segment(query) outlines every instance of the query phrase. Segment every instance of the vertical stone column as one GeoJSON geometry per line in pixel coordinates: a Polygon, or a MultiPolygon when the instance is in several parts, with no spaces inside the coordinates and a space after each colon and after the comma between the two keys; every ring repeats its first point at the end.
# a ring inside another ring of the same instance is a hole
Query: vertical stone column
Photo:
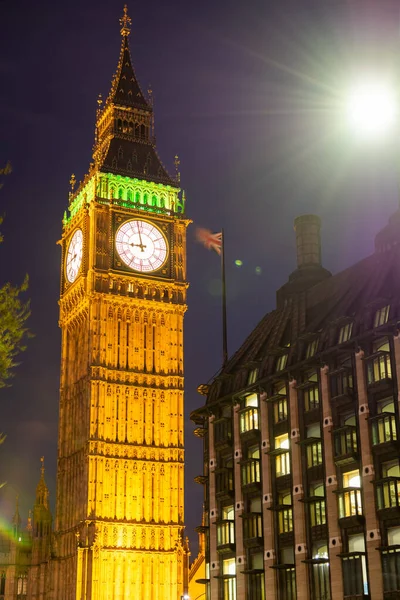
{"type": "Polygon", "coordinates": [[[290,381],[289,386],[290,420],[290,438],[291,458],[292,480],[293,483],[292,496],[294,531],[294,543],[296,574],[296,582],[297,600],[306,600],[310,597],[309,582],[307,566],[303,561],[307,558],[306,535],[305,521],[306,517],[305,512],[305,505],[301,501],[304,497],[302,473],[301,458],[301,448],[299,444],[300,438],[298,410],[298,395],[296,387],[296,381],[290,381]]]}
{"type": "Polygon", "coordinates": [[[328,366],[324,366],[320,371],[320,384],[322,405],[323,427],[324,457],[326,478],[325,489],[326,514],[329,540],[329,560],[331,580],[331,593],[333,599],[339,598],[343,598],[343,586],[341,562],[339,555],[342,550],[342,543],[340,535],[340,528],[338,522],[338,508],[336,495],[334,493],[337,489],[336,467],[334,462],[334,458],[332,438],[332,430],[333,424],[331,410],[328,370],[328,366]]]}
{"type": "Polygon", "coordinates": [[[245,570],[246,558],[243,542],[243,520],[241,516],[244,510],[244,506],[241,483],[241,469],[240,460],[242,456],[240,437],[239,416],[240,405],[236,404],[233,411],[233,428],[234,450],[234,478],[235,500],[235,536],[236,558],[236,582],[237,598],[241,600],[245,600],[247,596],[246,589],[246,576],[241,571],[245,570]]]}
{"type": "Polygon", "coordinates": [[[270,456],[266,453],[270,448],[270,443],[268,437],[268,407],[266,403],[266,394],[260,395],[260,417],[262,441],[261,448],[262,489],[263,511],[263,527],[264,549],[265,590],[268,595],[269,600],[276,600],[277,595],[276,584],[276,575],[275,570],[271,567],[276,563],[275,556],[276,551],[274,540],[274,522],[273,513],[271,509],[273,500],[272,489],[270,463],[270,456]]]}
{"type": "Polygon", "coordinates": [[[374,477],[374,472],[373,459],[370,440],[368,418],[369,413],[365,374],[364,371],[363,351],[359,350],[355,355],[358,398],[358,414],[362,469],[363,505],[363,513],[365,517],[366,537],[366,549],[368,557],[369,582],[370,596],[376,600],[383,600],[383,584],[381,560],[379,552],[376,548],[380,543],[380,535],[379,524],[376,513],[375,495],[373,483],[374,477]]]}
{"type": "Polygon", "coordinates": [[[209,510],[210,519],[209,522],[209,537],[210,559],[210,600],[218,600],[218,588],[219,580],[215,578],[220,574],[219,557],[217,553],[217,539],[216,522],[218,517],[217,512],[215,493],[216,493],[215,477],[216,457],[214,446],[214,429],[213,427],[214,415],[211,415],[208,420],[209,434],[208,438],[209,442],[209,510]]]}

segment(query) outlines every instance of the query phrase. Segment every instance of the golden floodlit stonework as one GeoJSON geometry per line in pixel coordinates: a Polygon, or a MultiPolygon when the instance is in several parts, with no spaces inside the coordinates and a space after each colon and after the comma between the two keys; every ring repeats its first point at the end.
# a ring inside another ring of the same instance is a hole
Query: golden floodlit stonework
{"type": "Polygon", "coordinates": [[[82,184],[70,194],[69,212],[64,215],[62,241],[60,320],[62,348],[56,513],[53,564],[49,597],[59,600],[179,600],[187,591],[188,548],[184,538],[183,339],[183,320],[186,307],[186,229],[188,222],[184,217],[184,198],[179,190],[179,177],[170,177],[159,159],[154,144],[152,103],[142,93],[132,67],[128,42],[130,20],[125,9],[121,30],[122,43],[119,63],[110,94],[104,106],[99,102],[93,164],[82,184]],[[131,231],[121,246],[116,243],[116,234],[125,223],[131,231]]]}

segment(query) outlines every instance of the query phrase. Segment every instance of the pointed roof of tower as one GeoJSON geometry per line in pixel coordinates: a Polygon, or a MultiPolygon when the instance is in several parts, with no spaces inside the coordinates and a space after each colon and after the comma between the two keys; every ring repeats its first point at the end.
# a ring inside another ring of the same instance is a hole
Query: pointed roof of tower
{"type": "Polygon", "coordinates": [[[128,15],[127,4],[124,7],[124,15],[120,20],[121,28],[120,32],[122,37],[120,55],[116,72],[113,78],[111,90],[106,101],[106,105],[113,103],[117,105],[141,108],[151,111],[151,106],[145,98],[141,89],[133,68],[130,52],[128,38],[130,31],[131,19],[128,15]]]}
{"type": "Polygon", "coordinates": [[[44,463],[44,456],[40,458],[42,464],[41,469],[41,476],[38,484],[36,490],[36,504],[45,506],[45,508],[49,509],[48,499],[49,495],[49,491],[46,483],[44,477],[45,470],[44,463]]]}

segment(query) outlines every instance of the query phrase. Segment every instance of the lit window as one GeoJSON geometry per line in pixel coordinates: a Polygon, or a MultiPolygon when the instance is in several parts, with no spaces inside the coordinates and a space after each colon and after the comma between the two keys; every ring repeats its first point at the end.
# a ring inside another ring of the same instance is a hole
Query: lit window
{"type": "Polygon", "coordinates": [[[280,436],[275,437],[275,449],[289,449],[289,438],[287,433],[280,436]]]}
{"type": "Polygon", "coordinates": [[[362,515],[362,504],[360,486],[361,488],[361,482],[359,470],[355,470],[343,474],[343,491],[338,494],[339,510],[339,518],[344,518],[353,516],[362,515]]]}
{"type": "Polygon", "coordinates": [[[329,570],[328,553],[327,544],[324,542],[318,542],[313,544],[312,553],[313,564],[311,565],[312,573],[312,582],[314,590],[314,597],[319,599],[330,600],[331,596],[330,591],[329,570]]]}
{"type": "Polygon", "coordinates": [[[251,385],[255,383],[257,379],[258,373],[258,368],[254,368],[256,369],[251,370],[248,376],[248,382],[247,380],[248,385],[251,385]]]}
{"type": "Polygon", "coordinates": [[[315,339],[308,343],[306,351],[306,359],[310,358],[315,355],[318,345],[318,338],[315,338],[315,339]]]}
{"type": "Polygon", "coordinates": [[[253,430],[257,430],[259,427],[258,400],[257,394],[253,394],[245,397],[245,408],[241,410],[240,415],[240,433],[244,433],[253,430]]]}
{"type": "Polygon", "coordinates": [[[288,409],[287,400],[288,399],[284,398],[279,400],[274,403],[274,422],[277,423],[284,421],[288,418],[288,409]]]}
{"type": "Polygon", "coordinates": [[[222,516],[223,520],[234,520],[234,506],[232,505],[228,505],[230,506],[223,507],[222,510],[222,516]]]}
{"type": "Polygon", "coordinates": [[[288,433],[280,436],[275,437],[275,450],[283,450],[283,452],[276,455],[275,460],[276,476],[278,477],[290,474],[290,461],[289,444],[289,440],[288,433]]]}
{"type": "Polygon", "coordinates": [[[338,342],[339,344],[343,343],[347,341],[351,338],[352,332],[353,324],[354,323],[350,322],[340,328],[338,342]]]}
{"type": "Polygon", "coordinates": [[[287,353],[282,355],[277,359],[276,368],[276,372],[281,371],[286,367],[287,362],[288,358],[288,354],[287,353]]]}
{"type": "Polygon", "coordinates": [[[222,573],[224,577],[222,584],[222,597],[226,600],[236,600],[236,569],[235,558],[232,558],[223,560],[222,565],[222,573]]]}
{"type": "Polygon", "coordinates": [[[223,560],[223,574],[226,575],[235,575],[236,573],[236,565],[234,557],[229,559],[227,559],[223,560]]]}
{"type": "Polygon", "coordinates": [[[326,514],[325,495],[325,491],[323,483],[317,483],[310,486],[310,497],[313,498],[313,501],[309,503],[309,509],[310,521],[311,527],[322,525],[326,523],[326,514]]]}
{"type": "Polygon", "coordinates": [[[381,308],[376,311],[374,319],[374,327],[378,327],[387,323],[389,315],[390,305],[381,308]]]}
{"type": "Polygon", "coordinates": [[[258,398],[257,394],[252,394],[245,397],[245,406],[248,407],[252,406],[257,407],[258,407],[258,398]]]}
{"type": "Polygon", "coordinates": [[[360,477],[359,470],[355,470],[343,474],[343,487],[346,488],[352,487],[356,488],[360,488],[361,486],[361,481],[360,477]]]}
{"type": "Polygon", "coordinates": [[[374,353],[371,357],[367,357],[366,361],[367,371],[367,382],[370,384],[387,379],[392,379],[392,372],[389,341],[386,337],[374,343],[373,349],[374,353]]]}

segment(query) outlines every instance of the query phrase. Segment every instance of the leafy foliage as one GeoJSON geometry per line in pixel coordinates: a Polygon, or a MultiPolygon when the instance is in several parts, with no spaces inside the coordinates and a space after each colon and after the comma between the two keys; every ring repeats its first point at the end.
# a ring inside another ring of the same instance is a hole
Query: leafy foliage
{"type": "MultiPolygon", "coordinates": [[[[15,286],[8,282],[3,285],[0,289],[0,388],[4,387],[8,385],[8,381],[13,375],[12,369],[18,364],[15,359],[18,354],[25,349],[25,340],[30,334],[24,325],[30,314],[30,305],[29,301],[25,302],[21,299],[21,295],[28,287],[28,276],[26,276],[21,286],[15,286]]],[[[6,175],[10,174],[12,170],[10,161],[2,168],[0,168],[0,175],[6,175]]],[[[0,243],[4,240],[0,232],[0,243]]],[[[0,433],[0,444],[4,441],[0,433]]],[[[4,221],[0,215],[0,224],[4,221]]]]}
{"type": "Polygon", "coordinates": [[[13,374],[12,369],[18,364],[15,360],[17,355],[25,349],[25,341],[29,334],[27,329],[25,323],[30,314],[30,301],[24,302],[20,296],[28,288],[28,277],[26,276],[24,281],[21,286],[14,286],[10,283],[4,284],[0,289],[0,388],[6,386],[8,381],[13,374]]]}

